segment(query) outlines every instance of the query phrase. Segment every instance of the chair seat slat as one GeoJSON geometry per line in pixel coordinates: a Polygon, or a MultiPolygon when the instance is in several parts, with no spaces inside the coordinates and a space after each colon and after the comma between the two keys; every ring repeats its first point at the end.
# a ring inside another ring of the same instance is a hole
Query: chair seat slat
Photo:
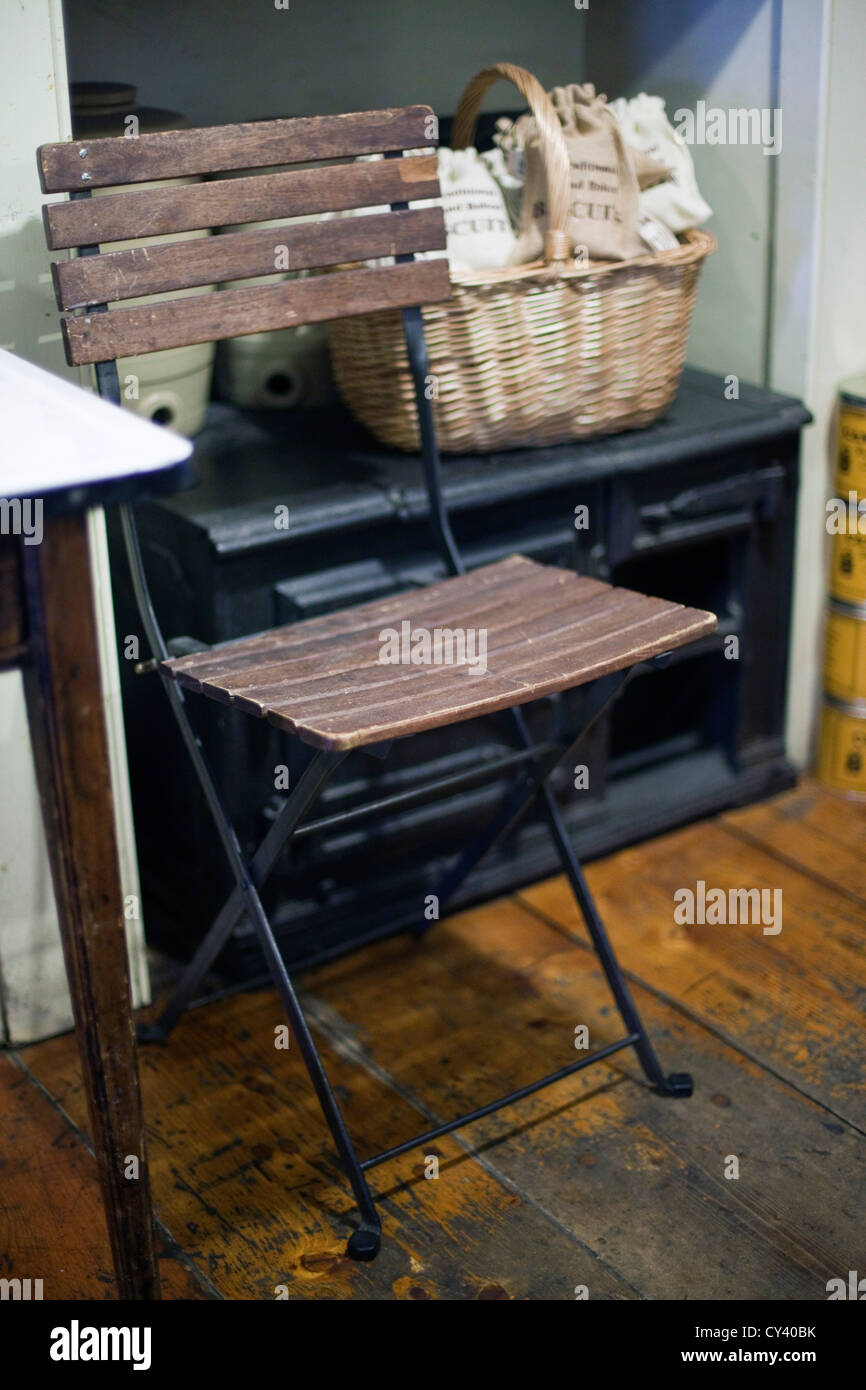
{"type": "Polygon", "coordinates": [[[147,134],[131,140],[119,136],[46,144],[37,153],[43,192],[69,192],[85,187],[92,188],[288,163],[310,162],[428,146],[437,143],[436,123],[430,106],[418,106],[333,116],[295,118],[147,134]]]}
{"type": "Polygon", "coordinates": [[[439,206],[347,218],[329,222],[292,224],[208,238],[142,246],[51,263],[58,305],[65,310],[271,274],[280,269],[297,271],[384,256],[444,249],[446,244],[443,215],[439,206]]]}
{"type": "Polygon", "coordinates": [[[101,197],[46,205],[43,209],[48,245],[54,250],[265,220],[436,198],[439,194],[436,156],[424,155],[418,157],[351,164],[195,184],[175,185],[154,189],[126,191],[101,197]]]}
{"type": "Polygon", "coordinates": [[[69,365],[86,364],[337,318],[343,316],[442,301],[451,295],[448,261],[436,259],[380,268],[366,268],[333,272],[328,275],[197,295],[188,298],[66,318],[61,321],[69,365]]]}
{"type": "Polygon", "coordinates": [[[514,556],[464,575],[338,614],[301,622],[163,663],[164,669],[181,685],[286,729],[317,748],[343,750],[405,736],[495,712],[589,682],[711,633],[717,625],[713,614],[578,576],[570,571],[514,556]],[[440,660],[382,662],[382,646],[386,632],[397,636],[405,630],[440,634],[440,660]],[[469,662],[442,660],[442,653],[460,656],[459,636],[474,633],[469,662]],[[334,627],[338,623],[353,623],[347,643],[334,643],[334,627]],[[484,664],[471,676],[468,666],[479,655],[478,634],[484,632],[484,664]]]}

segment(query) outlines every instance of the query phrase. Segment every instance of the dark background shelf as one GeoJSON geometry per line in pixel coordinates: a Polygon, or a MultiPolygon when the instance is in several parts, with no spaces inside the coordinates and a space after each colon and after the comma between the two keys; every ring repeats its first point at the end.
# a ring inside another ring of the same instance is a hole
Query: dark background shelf
{"type": "MultiPolygon", "coordinates": [[[[646,430],[557,447],[445,459],[445,488],[459,544],[472,566],[516,551],[718,613],[720,633],[687,649],[666,670],[641,676],[591,735],[582,759],[589,768],[590,790],[575,791],[572,774],[561,776],[556,792],[579,854],[587,859],[704,815],[770,794],[794,783],[783,743],[799,432],[810,416],[799,401],[743,385],[738,400],[725,399],[723,378],[688,369],[667,417],[646,430]],[[575,531],[574,508],[588,506],[591,526],[575,531]],[[738,660],[724,655],[728,638],[739,640],[738,660]]],[[[215,403],[196,445],[197,487],[139,508],[143,546],[164,630],[214,642],[362,602],[441,577],[442,569],[429,540],[419,460],[382,450],[340,410],[259,414],[215,403]],[[289,506],[289,531],[275,527],[275,507],[289,506]]],[[[498,799],[504,784],[494,782],[354,829],[305,838],[275,876],[268,894],[286,959],[298,967],[417,918],[441,864],[498,799]]],[[[122,662],[130,765],[148,936],[167,950],[187,956],[201,937],[229,887],[219,848],[155,677],[138,677],[122,662]]],[[[274,768],[286,764],[294,782],[308,753],[276,729],[194,696],[193,712],[230,808],[252,848],[279,804],[274,768]]],[[[358,754],[340,770],[319,808],[326,815],[494,756],[511,747],[506,720],[494,716],[396,744],[386,762],[358,754]]],[[[530,822],[476,871],[459,900],[467,902],[509,890],[557,869],[543,826],[530,822]]],[[[579,691],[528,706],[529,721],[541,737],[566,714],[575,723],[584,695],[579,691]]],[[[221,962],[225,973],[242,979],[262,972],[252,932],[241,926],[221,962]]],[[[125,568],[111,524],[118,633],[138,631],[125,568]]]]}

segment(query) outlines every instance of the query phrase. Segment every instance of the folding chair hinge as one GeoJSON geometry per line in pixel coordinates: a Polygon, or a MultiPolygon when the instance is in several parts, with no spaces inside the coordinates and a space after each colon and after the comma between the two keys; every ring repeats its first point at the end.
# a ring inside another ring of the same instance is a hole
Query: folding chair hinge
{"type": "MultiPolygon", "coordinates": [[[[166,648],[169,654],[174,657],[180,657],[209,650],[209,645],[189,636],[180,636],[169,640],[166,644],[166,648]]],[[[150,674],[158,670],[159,658],[152,658],[148,660],[135,663],[134,671],[136,675],[150,674]]]]}
{"type": "Polygon", "coordinates": [[[668,650],[651,657],[648,664],[657,669],[665,669],[670,663],[673,657],[673,650],[668,650]]]}

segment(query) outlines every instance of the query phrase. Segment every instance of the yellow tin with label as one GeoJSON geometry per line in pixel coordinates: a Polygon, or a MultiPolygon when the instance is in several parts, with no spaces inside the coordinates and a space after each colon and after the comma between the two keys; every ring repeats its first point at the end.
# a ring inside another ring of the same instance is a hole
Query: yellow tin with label
{"type": "Polygon", "coordinates": [[[825,696],[822,707],[817,770],[818,779],[829,789],[842,793],[851,799],[866,801],[866,703],[858,706],[825,696]]]}
{"type": "Polygon", "coordinates": [[[833,538],[830,583],[830,597],[855,607],[866,606],[866,535],[860,535],[850,531],[837,533],[833,538]]]}
{"type": "Polygon", "coordinates": [[[840,387],[837,438],[837,461],[835,485],[837,493],[844,498],[852,489],[862,498],[866,498],[866,375],[844,381],[840,387]]]}
{"type": "Polygon", "coordinates": [[[824,688],[827,694],[843,701],[866,701],[866,607],[859,608],[831,600],[828,606],[825,645],[824,688]]]}

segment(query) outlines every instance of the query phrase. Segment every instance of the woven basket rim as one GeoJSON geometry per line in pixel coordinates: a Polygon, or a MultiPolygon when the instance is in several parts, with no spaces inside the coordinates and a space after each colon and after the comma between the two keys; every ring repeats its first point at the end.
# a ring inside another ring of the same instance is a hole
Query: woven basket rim
{"type": "Polygon", "coordinates": [[[718,242],[713,234],[701,229],[690,229],[683,233],[677,247],[620,261],[592,261],[582,264],[536,261],[518,266],[476,271],[451,271],[450,276],[453,285],[463,288],[503,285],[535,278],[546,281],[564,279],[569,280],[608,276],[626,270],[648,267],[681,266],[698,261],[715,252],[718,242]]]}

